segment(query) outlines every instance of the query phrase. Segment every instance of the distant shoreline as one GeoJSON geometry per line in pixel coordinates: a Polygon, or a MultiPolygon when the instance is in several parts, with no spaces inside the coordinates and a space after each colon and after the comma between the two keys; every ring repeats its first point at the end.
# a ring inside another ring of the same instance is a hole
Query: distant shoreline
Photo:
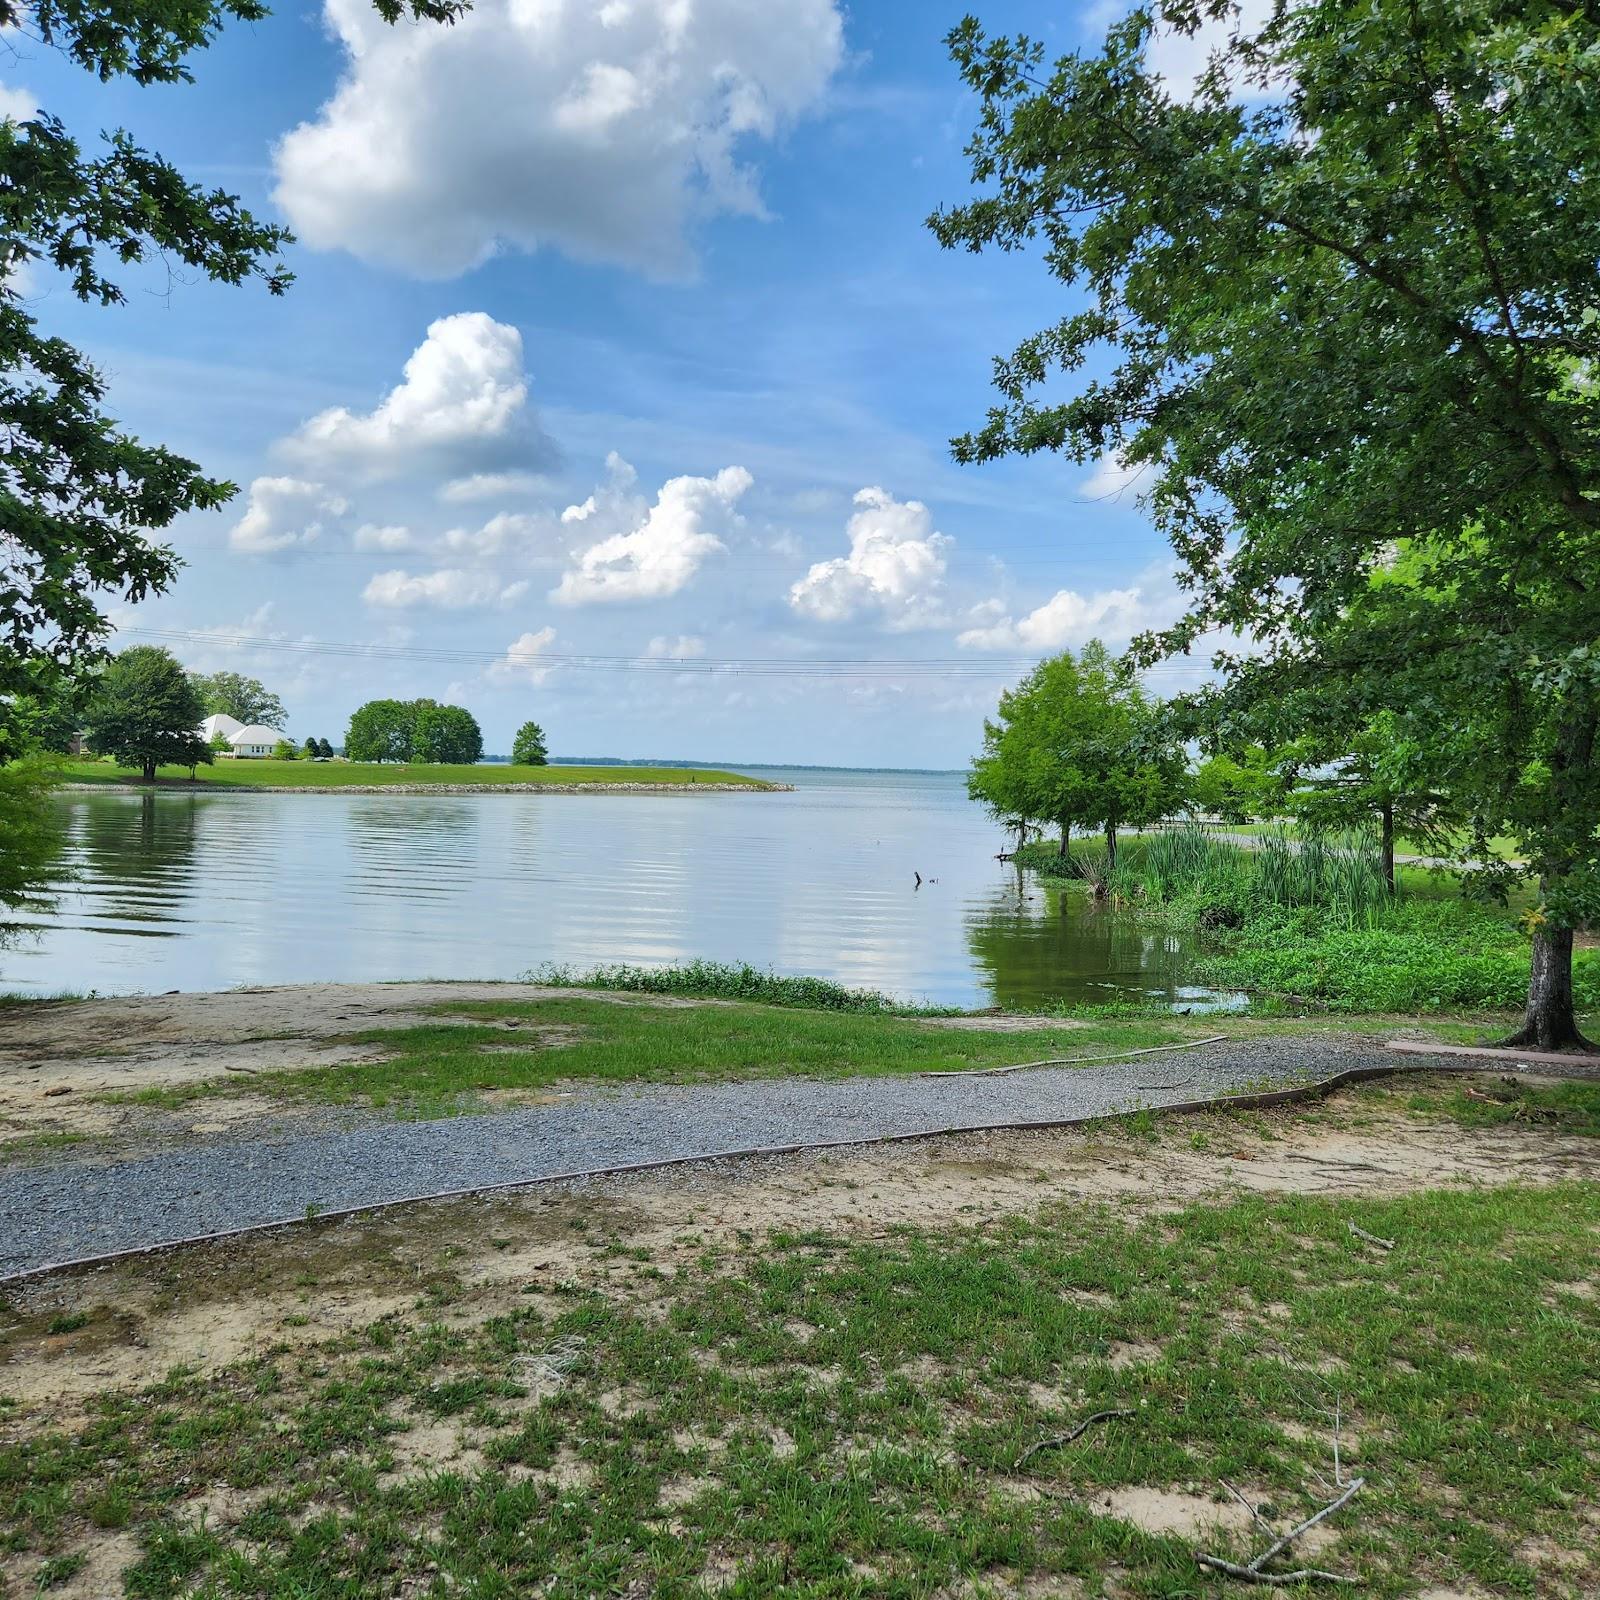
{"type": "Polygon", "coordinates": [[[559,782],[326,784],[322,785],[255,785],[158,778],[154,783],[135,781],[80,782],[70,780],[59,785],[59,793],[144,794],[155,792],[214,795],[235,794],[258,795],[288,794],[303,795],[418,795],[643,793],[660,794],[793,792],[793,785],[756,781],[740,783],[720,781],[655,782],[599,781],[559,782]]]}

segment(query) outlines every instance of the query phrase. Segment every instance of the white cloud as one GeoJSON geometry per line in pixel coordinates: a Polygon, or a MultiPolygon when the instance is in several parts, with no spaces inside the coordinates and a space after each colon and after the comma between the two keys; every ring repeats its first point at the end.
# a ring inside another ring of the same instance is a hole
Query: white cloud
{"type": "Polygon", "coordinates": [[[480,0],[454,27],[387,25],[365,0],[325,0],[324,20],[346,50],[345,75],[317,118],[287,133],[275,151],[276,197],[302,241],[434,278],[460,274],[502,249],[559,248],[577,259],[613,262],[659,274],[681,273],[691,262],[685,229],[692,218],[720,212],[762,215],[756,176],[745,161],[752,143],[769,139],[816,103],[843,57],[843,28],[836,0],[480,0]]]}
{"type": "Polygon", "coordinates": [[[372,551],[395,552],[414,548],[416,541],[408,528],[396,525],[379,525],[368,523],[357,528],[353,537],[354,548],[360,551],[372,551]]]}
{"type": "Polygon", "coordinates": [[[1090,475],[1079,486],[1083,497],[1096,500],[1132,500],[1136,491],[1152,470],[1150,462],[1127,463],[1118,452],[1111,452],[1098,458],[1090,475]]]}
{"type": "Polygon", "coordinates": [[[1130,587],[1102,590],[1088,596],[1065,588],[1028,614],[1014,619],[994,600],[973,609],[971,627],[956,636],[958,646],[980,650],[1021,649],[1046,653],[1083,644],[1092,638],[1119,645],[1146,629],[1164,626],[1175,620],[1184,610],[1184,598],[1173,583],[1170,574],[1151,569],[1130,587]]]}
{"type": "Polygon", "coordinates": [[[549,648],[556,636],[554,628],[548,626],[535,632],[524,632],[508,648],[505,656],[489,666],[485,675],[492,681],[506,684],[517,683],[542,684],[548,677],[554,667],[540,664],[540,658],[549,648]]]}
{"type": "Polygon", "coordinates": [[[505,586],[492,574],[445,568],[422,574],[412,574],[400,568],[374,575],[363,592],[363,601],[372,606],[400,609],[423,607],[448,610],[462,610],[510,604],[525,594],[529,586],[525,580],[505,586]]]}
{"type": "Polygon", "coordinates": [[[520,331],[481,312],[465,312],[437,319],[406,363],[403,378],[369,414],[335,406],[308,420],[285,444],[286,451],[326,472],[345,470],[368,479],[390,478],[422,469],[458,473],[475,466],[539,464],[553,459],[554,449],[529,408],[520,331]]]}
{"type": "MultiPolygon", "coordinates": [[[[1272,14],[1273,0],[1235,0],[1228,13],[1220,17],[1207,17],[1191,35],[1158,24],[1146,44],[1146,64],[1149,71],[1176,100],[1192,100],[1212,53],[1238,31],[1250,36],[1260,31],[1272,14]]],[[[1106,0],[1089,11],[1085,20],[1090,32],[1102,35],[1109,26],[1125,17],[1131,8],[1128,0],[1106,0]]],[[[1238,99],[1250,98],[1249,93],[1238,93],[1238,99]]]]}
{"type": "Polygon", "coordinates": [[[854,495],[856,510],[847,523],[850,554],[812,565],[805,577],[792,584],[788,598],[793,609],[823,622],[840,622],[875,612],[892,632],[937,625],[944,620],[943,585],[947,551],[955,541],[933,530],[931,512],[919,501],[898,502],[883,488],[868,487],[854,495]]]}
{"type": "Polygon", "coordinates": [[[341,517],[349,508],[345,501],[318,483],[282,476],[257,478],[251,483],[246,510],[229,534],[230,547],[244,554],[267,554],[314,542],[324,530],[325,519],[341,517]]]}
{"type": "Polygon", "coordinates": [[[500,512],[476,529],[455,528],[443,534],[442,546],[452,554],[464,554],[480,558],[491,557],[510,551],[526,554],[533,553],[529,548],[542,540],[550,525],[549,519],[523,513],[500,512]]]}
{"type": "Polygon", "coordinates": [[[38,110],[37,101],[30,91],[20,85],[0,84],[0,120],[21,123],[31,120],[38,110]]]}
{"type": "Polygon", "coordinates": [[[699,636],[681,635],[676,637],[662,636],[653,637],[649,642],[645,653],[650,659],[671,660],[689,660],[703,657],[706,652],[706,641],[699,636]]]}
{"type": "Polygon", "coordinates": [[[536,474],[516,471],[484,472],[450,480],[440,489],[438,497],[442,502],[458,504],[530,493],[539,488],[540,480],[536,474]]]}
{"type": "Polygon", "coordinates": [[[679,592],[692,580],[707,557],[726,548],[714,529],[736,524],[735,506],[754,480],[742,466],[728,466],[712,478],[681,476],[666,481],[651,507],[626,491],[633,478],[632,468],[613,456],[611,483],[579,507],[569,507],[562,515],[563,523],[596,528],[619,525],[625,530],[612,533],[580,551],[550,598],[563,605],[665,598],[679,592]]]}

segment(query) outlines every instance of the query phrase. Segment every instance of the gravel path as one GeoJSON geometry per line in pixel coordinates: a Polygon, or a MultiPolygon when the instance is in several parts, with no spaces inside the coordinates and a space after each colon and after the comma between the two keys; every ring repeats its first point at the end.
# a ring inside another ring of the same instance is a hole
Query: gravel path
{"type": "Polygon", "coordinates": [[[999,1077],[796,1079],[614,1091],[585,1089],[554,1105],[434,1121],[399,1122],[373,1117],[362,1125],[213,1142],[129,1161],[26,1167],[0,1172],[0,1275],[209,1232],[305,1216],[309,1206],[331,1210],[434,1192],[638,1162],[756,1147],[1068,1118],[1322,1079],[1358,1065],[1395,1065],[1394,1055],[1360,1042],[1280,1039],[1246,1044],[1234,1042],[1082,1068],[1034,1070],[999,1077]]]}

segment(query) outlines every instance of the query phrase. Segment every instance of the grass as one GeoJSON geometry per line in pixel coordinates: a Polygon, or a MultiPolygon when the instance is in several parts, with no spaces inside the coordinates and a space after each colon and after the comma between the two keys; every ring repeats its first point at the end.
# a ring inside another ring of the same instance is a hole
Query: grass
{"type": "MultiPolygon", "coordinates": [[[[1188,825],[1127,840],[1112,871],[1099,851],[1081,848],[1068,863],[1057,859],[1052,845],[1030,845],[1020,859],[1046,876],[1071,875],[1123,907],[1209,934],[1209,946],[1194,975],[1198,980],[1336,1014],[1378,1013],[1424,1015],[1458,1011],[1510,1012],[1526,1003],[1531,944],[1514,912],[1464,898],[1450,876],[1429,869],[1401,869],[1397,899],[1385,895],[1370,838],[1337,841],[1315,836],[1297,840],[1280,829],[1264,832],[1259,849],[1242,847],[1197,826],[1188,825]]],[[[1580,1011],[1600,1009],[1600,950],[1578,950],[1574,963],[1574,989],[1580,1011]]]]}
{"type": "MultiPolygon", "coordinates": [[[[683,785],[732,784],[762,791],[774,787],[767,782],[720,770],[646,767],[618,767],[409,764],[257,759],[224,759],[196,769],[194,787],[209,785],[225,788],[325,787],[411,785],[427,784],[503,786],[657,784],[683,785]]],[[[120,784],[141,782],[138,770],[119,767],[108,760],[71,760],[61,763],[59,776],[70,782],[120,784]]],[[[158,781],[190,786],[189,768],[160,767],[158,781]]]]}
{"type": "MultiPolygon", "coordinates": [[[[1282,1527],[1326,1503],[1335,1406],[1351,1470],[1370,1486],[1332,1525],[1339,1541],[1315,1561],[1357,1579],[1354,1594],[1396,1600],[1435,1585],[1521,1596],[1593,1593],[1600,1576],[1590,1522],[1600,1410],[1600,1306],[1575,1278],[1592,1270],[1600,1188],[1574,1183],[1352,1199],[1255,1196],[1138,1218],[1111,1207],[1067,1205],[978,1227],[685,1239],[669,1264],[634,1246],[627,1230],[572,1219],[590,1265],[584,1275],[491,1292],[476,1260],[424,1235],[371,1273],[406,1303],[346,1336],[275,1348],[215,1373],[178,1369],[139,1392],[100,1394],[79,1423],[13,1414],[0,1441],[0,1545],[25,1592],[44,1591],[114,1531],[129,1541],[128,1596],[522,1595],[825,1600],[1050,1594],[1192,1600],[1244,1593],[1196,1568],[1197,1547],[1242,1558],[1266,1542],[1249,1534],[1155,1534],[1119,1514],[1118,1495],[1150,1486],[1223,1516],[1230,1482],[1282,1527]],[[1131,1412],[1017,1465],[1023,1451],[1105,1409],[1131,1412]],[[1398,1242],[1389,1253],[1353,1241],[1347,1222],[1398,1242]]],[[[313,1270],[303,1280],[301,1326],[316,1314],[320,1290],[313,1270]]]]}
{"type": "Polygon", "coordinates": [[[700,959],[656,968],[616,963],[578,971],[552,962],[523,974],[523,981],[567,987],[754,1002],[776,1006],[887,1015],[930,1016],[959,1014],[958,1008],[905,1005],[881,991],[851,988],[818,977],[782,975],[744,963],[734,964],[700,959]]]}
{"type": "MultiPolygon", "coordinates": [[[[366,1103],[429,1117],[470,1110],[481,1092],[534,1092],[574,1081],[622,1083],[747,1080],[800,1074],[825,1077],[911,1074],[1136,1048],[1194,1036],[1179,1023],[1145,1019],[1015,1033],[939,1029],[912,1018],[738,1004],[677,1007],[580,999],[454,1003],[437,1008],[439,1023],[355,1034],[355,1041],[385,1046],[387,1059],[252,1075],[247,1081],[248,1093],[335,1104],[366,1103]]],[[[169,1108],[199,1098],[244,1093],[236,1080],[220,1079],[105,1098],[169,1108]]]]}

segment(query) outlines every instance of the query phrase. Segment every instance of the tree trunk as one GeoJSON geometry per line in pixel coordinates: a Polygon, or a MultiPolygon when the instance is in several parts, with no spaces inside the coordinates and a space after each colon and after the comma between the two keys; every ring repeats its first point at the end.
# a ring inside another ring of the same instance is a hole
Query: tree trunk
{"type": "Polygon", "coordinates": [[[1105,835],[1107,851],[1107,872],[1113,871],[1116,866],[1117,840],[1117,832],[1116,823],[1108,821],[1105,826],[1105,835]]]}
{"type": "Polygon", "coordinates": [[[1572,969],[1574,938],[1573,930],[1541,924],[1534,931],[1529,993],[1523,1027],[1501,1043],[1505,1046],[1558,1050],[1565,1048],[1595,1049],[1577,1028],[1574,1003],[1572,969]]]}
{"type": "Polygon", "coordinates": [[[156,764],[154,760],[145,760],[142,765],[142,778],[144,782],[154,783],[156,775],[156,764]]]}
{"type": "Polygon", "coordinates": [[[1070,837],[1071,821],[1063,818],[1060,823],[1061,834],[1058,849],[1058,858],[1065,860],[1070,860],[1070,837]]]}
{"type": "Polygon", "coordinates": [[[1397,892],[1395,861],[1395,835],[1393,802],[1385,800],[1380,809],[1381,827],[1380,841],[1382,872],[1388,895],[1393,899],[1397,892]]]}

